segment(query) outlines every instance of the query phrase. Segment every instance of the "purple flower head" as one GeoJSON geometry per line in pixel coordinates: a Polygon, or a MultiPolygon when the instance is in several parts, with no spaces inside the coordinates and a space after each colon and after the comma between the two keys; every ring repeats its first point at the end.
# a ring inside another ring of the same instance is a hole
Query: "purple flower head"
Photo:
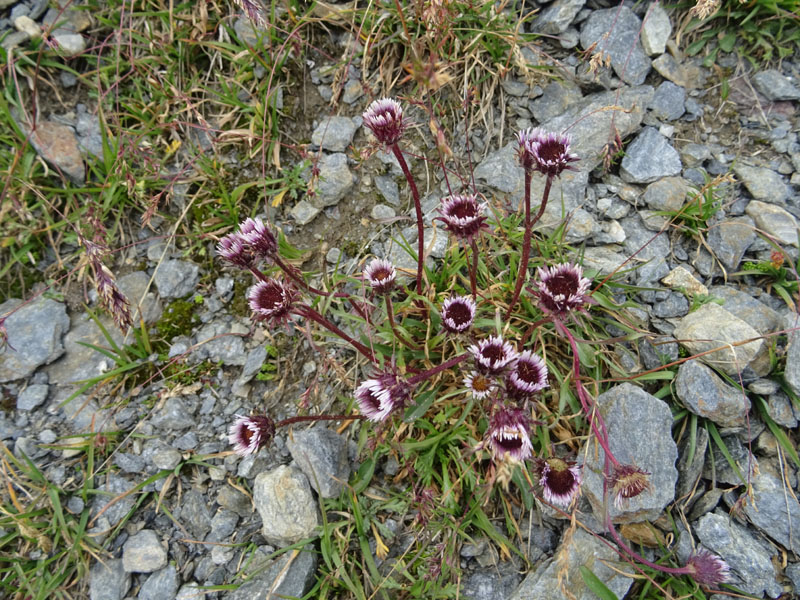
{"type": "Polygon", "coordinates": [[[577,494],[582,480],[581,469],[577,464],[554,457],[541,461],[539,483],[543,489],[543,498],[550,503],[562,507],[566,507],[570,505],[577,494]]]}
{"type": "Polygon", "coordinates": [[[502,460],[507,456],[512,460],[521,461],[530,457],[533,449],[527,432],[531,421],[529,416],[522,410],[503,408],[492,416],[486,435],[485,445],[489,447],[495,460],[502,460]]]}
{"type": "Polygon", "coordinates": [[[720,584],[729,580],[730,576],[730,570],[728,564],[720,557],[703,548],[699,548],[690,555],[686,565],[692,578],[699,583],[704,585],[716,587],[720,584]]]}
{"type": "Polygon", "coordinates": [[[237,232],[224,236],[219,242],[216,249],[218,254],[224,259],[235,266],[245,269],[254,264],[254,257],[245,243],[240,234],[237,232]]]}
{"type": "Polygon", "coordinates": [[[513,369],[506,378],[506,390],[511,397],[519,399],[524,399],[541,390],[548,386],[548,370],[544,361],[537,355],[527,350],[520,353],[513,369]]]}
{"type": "Polygon", "coordinates": [[[390,372],[385,372],[372,379],[368,379],[359,385],[355,392],[355,397],[361,412],[368,420],[376,422],[386,420],[395,409],[403,407],[410,396],[410,386],[405,380],[390,372]]]}
{"type": "Polygon", "coordinates": [[[383,295],[391,292],[394,287],[396,278],[396,271],[394,265],[389,261],[384,259],[374,258],[365,269],[363,274],[365,279],[376,294],[383,295]]]}
{"type": "Polygon", "coordinates": [[[577,155],[570,153],[569,149],[571,141],[569,136],[545,131],[540,129],[529,129],[518,132],[517,137],[519,144],[519,159],[522,166],[527,170],[534,169],[548,176],[559,176],[565,169],[574,169],[569,164],[579,160],[577,155]]]}
{"type": "Polygon", "coordinates": [[[473,194],[447,196],[443,198],[439,210],[441,215],[438,219],[442,221],[446,229],[460,239],[465,241],[469,241],[489,226],[486,225],[487,218],[483,216],[486,205],[478,202],[478,197],[473,194]]]}
{"type": "Polygon", "coordinates": [[[229,429],[229,441],[234,447],[234,451],[238,454],[244,456],[255,453],[261,448],[269,444],[274,437],[275,429],[274,421],[269,417],[262,415],[244,416],[240,415],[236,415],[236,419],[229,429]]]}
{"type": "Polygon", "coordinates": [[[278,248],[276,238],[260,218],[248,218],[240,224],[239,231],[242,240],[256,258],[270,258],[274,256],[278,248]]]}
{"type": "Polygon", "coordinates": [[[375,136],[380,143],[386,146],[392,146],[400,140],[407,125],[403,117],[403,111],[401,106],[396,100],[388,98],[382,98],[372,102],[362,116],[364,124],[375,136]]]}
{"type": "Polygon", "coordinates": [[[496,387],[496,383],[494,379],[477,371],[472,371],[464,378],[464,386],[471,391],[472,395],[475,399],[483,399],[489,396],[496,387]]]}
{"type": "Polygon", "coordinates": [[[462,333],[468,330],[472,326],[476,312],[476,305],[474,300],[469,296],[455,296],[447,299],[443,302],[441,311],[442,325],[445,330],[451,333],[462,333]]]}
{"type": "Polygon", "coordinates": [[[501,336],[492,336],[487,339],[479,341],[478,344],[470,346],[468,350],[472,355],[475,360],[476,368],[483,373],[495,376],[501,374],[506,367],[512,364],[517,359],[518,354],[509,342],[504,341],[501,336]]]}
{"type": "Polygon", "coordinates": [[[622,508],[626,501],[641,494],[643,492],[648,489],[650,485],[649,478],[650,473],[633,465],[627,464],[616,466],[611,476],[611,491],[614,496],[614,504],[618,509],[622,508]]]}
{"type": "Polygon", "coordinates": [[[277,279],[272,278],[265,281],[261,281],[250,288],[247,295],[250,307],[256,320],[265,320],[275,322],[285,321],[290,317],[296,292],[291,286],[277,279]]]}
{"type": "Polygon", "coordinates": [[[245,12],[248,18],[254,26],[262,27],[266,25],[266,10],[260,0],[235,0],[236,4],[240,6],[245,12]]]}
{"type": "Polygon", "coordinates": [[[545,312],[558,316],[563,316],[573,310],[581,308],[588,300],[587,295],[591,282],[588,278],[583,277],[582,267],[566,263],[548,267],[540,267],[537,271],[539,281],[537,294],[540,306],[545,312]]]}

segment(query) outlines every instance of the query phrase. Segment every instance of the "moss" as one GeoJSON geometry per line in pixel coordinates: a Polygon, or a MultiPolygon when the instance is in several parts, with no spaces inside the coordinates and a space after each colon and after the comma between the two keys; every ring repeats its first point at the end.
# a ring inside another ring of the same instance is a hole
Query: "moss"
{"type": "Polygon", "coordinates": [[[169,342],[175,337],[181,335],[189,335],[192,329],[199,321],[198,317],[194,313],[195,309],[198,305],[192,301],[182,300],[175,300],[166,307],[161,318],[156,325],[156,329],[161,340],[165,342],[169,342]]]}

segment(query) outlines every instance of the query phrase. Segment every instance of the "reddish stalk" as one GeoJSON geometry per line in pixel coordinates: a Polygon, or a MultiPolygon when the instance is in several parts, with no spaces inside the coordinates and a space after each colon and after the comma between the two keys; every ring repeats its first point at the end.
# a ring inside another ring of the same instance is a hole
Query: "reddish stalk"
{"type": "Polygon", "coordinates": [[[377,359],[372,351],[367,347],[351,337],[311,307],[302,305],[294,308],[295,314],[306,317],[316,322],[350,344],[359,352],[368,359],[375,364],[379,364],[377,359]]]}
{"type": "Polygon", "coordinates": [[[362,415],[309,415],[307,416],[297,416],[288,418],[275,423],[276,430],[277,428],[286,426],[301,422],[327,421],[342,420],[363,420],[367,418],[362,415]]]}
{"type": "Polygon", "coordinates": [[[471,250],[472,254],[470,266],[470,280],[471,290],[473,301],[477,300],[476,299],[477,293],[476,276],[478,259],[478,255],[477,244],[474,237],[471,240],[471,250]]]}
{"type": "Polygon", "coordinates": [[[408,340],[397,330],[394,317],[393,304],[390,295],[386,294],[384,297],[387,311],[387,317],[394,335],[398,340],[411,350],[418,350],[421,348],[408,340]]]}
{"type": "Polygon", "coordinates": [[[471,354],[465,353],[460,355],[456,356],[441,364],[428,370],[418,374],[408,379],[408,384],[415,385],[433,376],[458,364],[468,358],[471,354]]]}
{"type": "Polygon", "coordinates": [[[424,255],[424,226],[419,193],[413,177],[400,149],[398,144],[394,143],[390,147],[399,164],[410,187],[414,201],[416,215],[418,236],[418,260],[416,282],[416,290],[418,295],[422,296],[422,275],[424,255]]]}

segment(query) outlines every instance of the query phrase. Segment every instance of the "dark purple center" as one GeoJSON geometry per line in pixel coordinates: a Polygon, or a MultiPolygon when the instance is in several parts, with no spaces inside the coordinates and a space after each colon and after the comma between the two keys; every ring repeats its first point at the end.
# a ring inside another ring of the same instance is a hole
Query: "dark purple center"
{"type": "Polygon", "coordinates": [[[391,274],[391,271],[385,268],[381,267],[373,271],[372,277],[375,281],[380,283],[390,278],[391,274]]]}
{"type": "Polygon", "coordinates": [[[505,355],[502,348],[495,344],[486,346],[481,352],[481,355],[487,359],[492,363],[495,363],[503,359],[505,355]]]}
{"type": "Polygon", "coordinates": [[[538,367],[533,362],[522,361],[517,364],[517,375],[523,382],[534,384],[539,383],[540,379],[540,372],[538,367]]]}
{"type": "Polygon", "coordinates": [[[471,312],[464,302],[455,302],[450,304],[447,310],[446,317],[452,320],[458,327],[470,323],[472,316],[471,312]]]}
{"type": "Polygon", "coordinates": [[[547,162],[556,162],[562,159],[566,149],[563,144],[555,141],[548,141],[543,143],[539,146],[538,153],[541,160],[547,162]]]}
{"type": "Polygon", "coordinates": [[[547,281],[547,288],[552,295],[561,295],[568,297],[577,292],[578,286],[578,281],[574,274],[568,272],[566,273],[560,273],[554,276],[547,281]]]}
{"type": "Polygon", "coordinates": [[[477,208],[475,204],[467,200],[462,200],[454,205],[450,212],[450,216],[462,219],[465,219],[475,217],[477,213],[477,208]]]}
{"type": "Polygon", "coordinates": [[[259,307],[265,310],[270,310],[278,308],[282,305],[284,300],[283,291],[281,287],[274,283],[269,283],[269,284],[260,288],[257,300],[259,307]]]}
{"type": "Polygon", "coordinates": [[[495,441],[502,451],[506,452],[514,453],[522,447],[522,441],[521,436],[511,437],[511,438],[503,436],[501,433],[495,435],[495,441]]]}

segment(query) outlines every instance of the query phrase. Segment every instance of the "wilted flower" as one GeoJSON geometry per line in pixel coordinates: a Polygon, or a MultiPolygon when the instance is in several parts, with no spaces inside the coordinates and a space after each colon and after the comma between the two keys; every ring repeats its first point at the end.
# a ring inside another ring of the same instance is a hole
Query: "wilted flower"
{"type": "Polygon", "coordinates": [[[559,176],[565,169],[572,169],[570,163],[579,160],[577,156],[569,152],[570,140],[569,136],[556,133],[552,133],[539,129],[527,129],[518,133],[517,137],[519,144],[519,157],[521,165],[527,170],[533,169],[549,176],[559,176]]]}
{"type": "Polygon", "coordinates": [[[476,312],[476,305],[474,300],[469,296],[460,296],[456,297],[450,297],[443,302],[441,311],[442,323],[445,330],[451,333],[462,333],[469,329],[473,323],[476,312]]]}
{"type": "Polygon", "coordinates": [[[396,277],[396,271],[394,266],[390,261],[383,259],[375,258],[369,264],[364,271],[364,278],[370,285],[375,293],[381,295],[389,293],[394,288],[396,277]]]}
{"type": "Polygon", "coordinates": [[[554,457],[541,460],[540,467],[541,472],[539,483],[542,487],[545,501],[563,507],[569,506],[577,494],[582,479],[580,466],[572,462],[568,462],[559,458],[554,457]]]}
{"type": "Polygon", "coordinates": [[[439,210],[441,215],[440,219],[444,224],[446,229],[460,239],[468,241],[474,237],[483,229],[487,228],[486,223],[487,219],[484,215],[485,204],[479,203],[477,195],[471,194],[447,196],[443,198],[439,210]]]}
{"type": "Polygon", "coordinates": [[[496,387],[496,383],[494,379],[477,371],[472,371],[464,378],[464,386],[471,391],[473,397],[477,399],[487,398],[496,387]]]}
{"type": "Polygon", "coordinates": [[[276,254],[278,246],[276,239],[273,234],[260,218],[248,218],[240,224],[239,231],[240,237],[245,245],[256,258],[270,258],[276,254]]]}
{"type": "Polygon", "coordinates": [[[549,267],[540,267],[537,271],[539,281],[537,295],[539,299],[540,306],[544,311],[557,316],[562,316],[573,310],[580,308],[587,302],[587,293],[591,284],[590,280],[584,277],[581,266],[566,263],[549,267]]]}
{"type": "Polygon", "coordinates": [[[649,478],[650,473],[633,465],[616,465],[611,476],[611,491],[614,496],[614,505],[620,510],[625,502],[630,499],[639,495],[649,487],[649,478]]]}
{"type": "Polygon", "coordinates": [[[295,290],[289,285],[277,279],[272,278],[265,281],[261,281],[250,288],[247,295],[250,307],[254,314],[254,318],[258,320],[266,320],[277,322],[288,320],[291,313],[293,301],[295,296],[295,290]]]}
{"type": "Polygon", "coordinates": [[[234,447],[234,451],[238,454],[244,456],[254,453],[271,442],[275,432],[275,425],[272,419],[263,415],[244,416],[240,415],[236,415],[236,419],[229,429],[229,441],[234,447]]]}
{"type": "Polygon", "coordinates": [[[375,378],[366,380],[356,389],[355,396],[361,412],[367,419],[375,422],[384,420],[390,415],[392,411],[405,405],[410,393],[410,387],[407,382],[391,372],[383,372],[375,378]]]}
{"type": "Polygon", "coordinates": [[[507,456],[513,460],[521,461],[530,457],[532,453],[532,445],[529,438],[528,431],[531,421],[529,416],[522,410],[503,408],[492,416],[486,436],[486,444],[492,452],[495,460],[500,460],[507,456]]]}
{"type": "Polygon", "coordinates": [[[537,355],[527,350],[520,353],[513,369],[506,378],[506,391],[514,398],[525,398],[543,389],[548,386],[548,370],[544,360],[537,355]]]}
{"type": "Polygon", "coordinates": [[[729,580],[730,574],[730,570],[728,564],[720,557],[703,548],[699,548],[690,555],[686,566],[692,578],[700,584],[717,587],[720,584],[729,580]]]}
{"type": "Polygon", "coordinates": [[[254,26],[263,27],[266,23],[266,10],[263,5],[259,0],[235,0],[236,4],[240,6],[245,12],[247,16],[254,26]]]}
{"type": "Polygon", "coordinates": [[[498,375],[508,366],[514,362],[519,355],[509,342],[504,341],[501,336],[492,336],[487,339],[481,340],[475,345],[471,345],[468,350],[474,358],[479,371],[492,375],[498,375]]]}
{"type": "Polygon", "coordinates": [[[401,105],[393,99],[387,98],[382,98],[372,102],[362,116],[364,124],[375,136],[380,143],[389,146],[396,144],[401,138],[407,125],[403,117],[403,111],[401,105]]]}

